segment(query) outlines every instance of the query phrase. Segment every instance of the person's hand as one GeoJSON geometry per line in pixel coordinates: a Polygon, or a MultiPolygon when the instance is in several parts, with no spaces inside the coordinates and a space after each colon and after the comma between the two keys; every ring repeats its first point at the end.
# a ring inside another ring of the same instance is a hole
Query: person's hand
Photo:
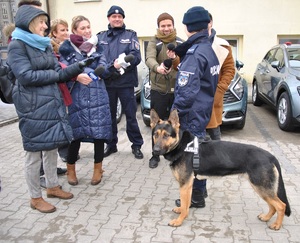
{"type": "Polygon", "coordinates": [[[77,77],[77,81],[84,85],[87,85],[93,81],[88,75],[89,74],[83,73],[79,74],[77,77]]]}
{"type": "Polygon", "coordinates": [[[163,63],[161,63],[161,65],[157,67],[157,73],[159,73],[165,75],[169,73],[170,73],[170,72],[172,68],[169,68],[169,70],[166,69],[163,63]]]}
{"type": "Polygon", "coordinates": [[[118,70],[122,67],[121,66],[118,62],[118,59],[115,59],[114,63],[114,67],[118,70]]]}
{"type": "Polygon", "coordinates": [[[171,50],[167,50],[166,53],[169,58],[174,59],[176,58],[176,56],[175,52],[171,50]]]}

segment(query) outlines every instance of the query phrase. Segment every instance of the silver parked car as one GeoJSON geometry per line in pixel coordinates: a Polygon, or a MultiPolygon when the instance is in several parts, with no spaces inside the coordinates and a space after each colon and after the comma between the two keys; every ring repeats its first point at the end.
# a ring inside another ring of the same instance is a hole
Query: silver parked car
{"type": "Polygon", "coordinates": [[[258,65],[254,74],[252,86],[252,97],[253,105],[260,106],[265,103],[276,109],[278,126],[285,131],[289,131],[300,125],[300,45],[298,44],[285,43],[285,44],[276,45],[270,49],[258,65]]]}

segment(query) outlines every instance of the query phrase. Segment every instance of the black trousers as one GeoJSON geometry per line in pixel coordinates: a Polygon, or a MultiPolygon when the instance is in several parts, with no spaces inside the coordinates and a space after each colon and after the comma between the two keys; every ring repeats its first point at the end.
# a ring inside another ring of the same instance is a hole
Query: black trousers
{"type": "Polygon", "coordinates": [[[169,118],[170,113],[174,100],[174,94],[172,93],[163,94],[155,90],[151,90],[151,109],[154,109],[157,113],[159,117],[163,120],[165,120],[169,118]]]}
{"type": "Polygon", "coordinates": [[[118,98],[120,99],[122,106],[124,112],[126,117],[126,132],[129,139],[132,144],[131,148],[141,148],[144,142],[142,135],[139,128],[138,123],[136,116],[137,108],[136,98],[134,94],[134,87],[130,87],[128,88],[107,88],[108,96],[109,94],[110,107],[112,122],[112,140],[108,144],[109,147],[116,147],[118,140],[118,130],[116,118],[117,104],[118,98]]]}
{"type": "MultiPolygon", "coordinates": [[[[77,162],[77,157],[79,152],[81,141],[81,139],[77,139],[79,140],[72,141],[68,149],[68,160],[67,158],[68,164],[75,164],[76,160],[77,162]]],[[[93,144],[94,142],[94,163],[99,163],[103,161],[104,155],[104,140],[98,139],[94,139],[93,144]]]]}
{"type": "MultiPolygon", "coordinates": [[[[169,117],[170,113],[174,100],[174,94],[172,93],[163,94],[155,90],[151,90],[151,109],[154,109],[157,113],[159,117],[163,120],[167,120],[169,117]]],[[[152,140],[152,149],[154,145],[153,139],[152,140]]],[[[153,153],[152,154],[154,157],[153,153]]]]}

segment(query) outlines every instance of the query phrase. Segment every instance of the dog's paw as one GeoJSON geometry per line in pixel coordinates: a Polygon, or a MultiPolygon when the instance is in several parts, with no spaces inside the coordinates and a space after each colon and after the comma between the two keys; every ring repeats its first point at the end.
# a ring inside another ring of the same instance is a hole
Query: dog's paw
{"type": "Polygon", "coordinates": [[[269,225],[269,228],[276,231],[280,229],[281,227],[281,223],[274,222],[273,224],[269,225]]]}
{"type": "Polygon", "coordinates": [[[175,207],[175,209],[174,207],[172,211],[176,213],[176,214],[180,214],[181,212],[181,208],[179,207],[175,207]]]}
{"type": "Polygon", "coordinates": [[[270,221],[269,220],[270,218],[266,215],[265,214],[261,214],[257,216],[259,220],[260,220],[264,222],[270,221]]]}
{"type": "Polygon", "coordinates": [[[170,221],[168,225],[174,227],[176,227],[181,226],[182,222],[183,221],[176,219],[172,219],[174,220],[170,221]]]}

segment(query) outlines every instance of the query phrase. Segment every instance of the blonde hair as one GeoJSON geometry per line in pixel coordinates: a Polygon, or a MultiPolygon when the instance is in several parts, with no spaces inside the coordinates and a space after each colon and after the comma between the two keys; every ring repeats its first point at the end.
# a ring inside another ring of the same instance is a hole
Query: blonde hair
{"type": "Polygon", "coordinates": [[[48,20],[48,17],[45,15],[39,15],[32,20],[31,21],[29,25],[29,29],[33,34],[35,29],[36,28],[41,20],[45,22],[46,24],[48,20]]]}
{"type": "Polygon", "coordinates": [[[6,37],[7,38],[11,37],[12,33],[13,32],[15,28],[15,24],[11,23],[6,25],[5,25],[3,29],[3,32],[6,37]]]}
{"type": "Polygon", "coordinates": [[[74,35],[74,30],[77,30],[78,26],[81,21],[88,21],[86,22],[90,23],[89,19],[81,15],[79,15],[72,18],[71,30],[74,35]]]}
{"type": "Polygon", "coordinates": [[[60,24],[68,28],[68,24],[66,20],[62,19],[55,19],[51,21],[51,25],[50,32],[49,36],[52,37],[56,38],[56,35],[55,37],[54,32],[57,32],[57,28],[59,24],[60,24]]]}

